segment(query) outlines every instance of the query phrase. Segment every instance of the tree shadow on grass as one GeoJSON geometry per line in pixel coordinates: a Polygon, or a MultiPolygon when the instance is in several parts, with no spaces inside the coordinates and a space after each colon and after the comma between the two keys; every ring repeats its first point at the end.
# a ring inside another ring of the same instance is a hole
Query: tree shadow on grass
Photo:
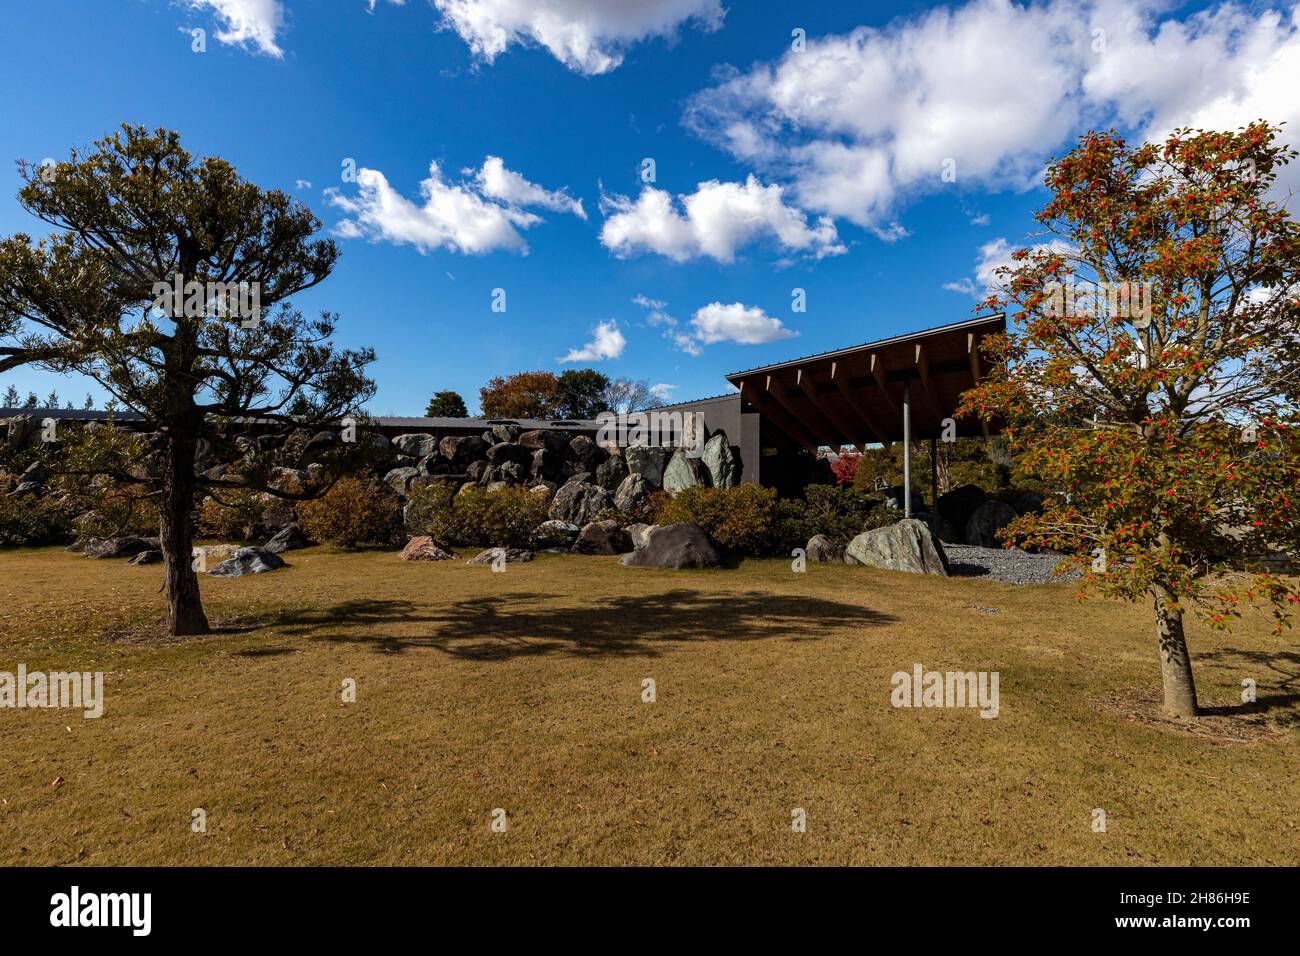
{"type": "Polygon", "coordinates": [[[1226,716],[1268,713],[1273,720],[1289,726],[1300,726],[1300,653],[1295,651],[1224,648],[1220,650],[1195,655],[1197,660],[1210,661],[1231,666],[1235,669],[1248,668],[1248,676],[1253,676],[1257,682],[1258,696],[1255,702],[1225,707],[1201,707],[1203,714],[1226,716]],[[1270,686],[1278,689],[1282,693],[1265,693],[1270,686]]]}
{"type": "Polygon", "coordinates": [[[558,606],[554,595],[530,593],[480,596],[441,606],[398,600],[353,600],[326,607],[287,612],[266,623],[287,635],[315,636],[332,642],[370,646],[380,653],[397,653],[413,648],[431,648],[462,659],[499,660],[559,653],[579,657],[657,655],[665,645],[702,641],[819,640],[836,628],[848,629],[880,626],[897,620],[893,616],[858,606],[824,599],[753,592],[718,594],[677,588],[663,594],[614,597],[579,606],[558,606]]]}

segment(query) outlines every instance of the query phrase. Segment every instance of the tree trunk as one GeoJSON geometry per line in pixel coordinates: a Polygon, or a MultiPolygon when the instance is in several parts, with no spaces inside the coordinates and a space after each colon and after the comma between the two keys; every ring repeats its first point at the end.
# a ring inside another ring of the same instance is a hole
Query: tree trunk
{"type": "Polygon", "coordinates": [[[1174,600],[1171,592],[1161,584],[1152,585],[1161,662],[1165,713],[1174,717],[1194,719],[1198,712],[1197,697],[1183,627],[1183,613],[1174,600]]]}
{"type": "Polygon", "coordinates": [[[169,437],[160,513],[160,533],[165,571],[169,633],[174,636],[209,634],[209,625],[202,606],[197,577],[192,565],[192,541],[190,514],[193,503],[195,442],[174,436],[169,437]]]}

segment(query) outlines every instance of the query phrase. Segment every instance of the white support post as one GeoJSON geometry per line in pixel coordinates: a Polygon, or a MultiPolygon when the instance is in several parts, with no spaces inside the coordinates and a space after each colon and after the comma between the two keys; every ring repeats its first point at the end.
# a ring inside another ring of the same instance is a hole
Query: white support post
{"type": "Polygon", "coordinates": [[[910,382],[904,382],[903,389],[903,425],[904,461],[903,465],[904,503],[905,518],[912,518],[911,465],[912,437],[911,416],[910,382]]]}

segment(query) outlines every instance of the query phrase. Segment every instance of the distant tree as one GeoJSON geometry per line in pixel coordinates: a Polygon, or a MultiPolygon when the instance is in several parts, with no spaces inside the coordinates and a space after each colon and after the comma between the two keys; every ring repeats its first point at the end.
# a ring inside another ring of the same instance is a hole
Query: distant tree
{"type": "Polygon", "coordinates": [[[41,407],[48,409],[60,409],[60,399],[56,390],[52,390],[45,400],[41,407]]]}
{"type": "MultiPolygon", "coordinates": [[[[19,203],[27,212],[59,230],[40,242],[20,233],[0,242],[0,372],[21,365],[88,376],[117,402],[153,423],[160,437],[157,455],[141,456],[116,429],[85,430],[87,448],[54,465],[115,481],[147,485],[158,503],[169,631],[176,636],[209,631],[191,558],[195,493],[248,488],[303,501],[322,489],[288,487],[277,475],[272,455],[246,455],[240,468],[215,478],[197,471],[199,449],[229,445],[223,420],[247,417],[278,425],[283,437],[329,424],[355,412],[375,391],[364,372],[373,350],[336,350],[331,343],[337,318],[327,312],[311,321],[289,305],[287,298],[327,278],[338,255],[333,241],[312,239],[321,224],[308,209],[279,190],[264,190],[240,177],[222,158],[193,159],[175,132],[127,126],[50,170],[21,161],[19,203]],[[211,298],[212,285],[257,290],[260,307],[256,315],[235,315],[211,298]],[[161,305],[157,286],[172,288],[181,284],[184,293],[161,305]],[[95,435],[118,448],[101,458],[95,435]]],[[[328,474],[342,470],[342,463],[331,460],[328,474]]],[[[369,443],[339,443],[354,450],[369,443]]]]}
{"type": "Polygon", "coordinates": [[[39,407],[39,401],[35,392],[29,392],[23,402],[21,407],[33,409],[39,407]]]}
{"type": "Polygon", "coordinates": [[[19,407],[20,397],[16,387],[10,384],[6,390],[0,404],[7,408],[14,408],[19,407]]]}
{"type": "Polygon", "coordinates": [[[1300,227],[1274,193],[1278,171],[1297,155],[1277,142],[1278,129],[1260,121],[1234,132],[1174,131],[1165,142],[1131,147],[1113,133],[1091,133],[1047,170],[1050,200],[1036,217],[1056,242],[1014,252],[1001,291],[984,304],[1012,312],[1014,332],[991,344],[992,375],[965,395],[959,414],[1003,418],[1018,466],[1060,490],[1040,515],[1025,515],[1006,529],[1006,539],[1066,551],[1083,574],[1080,593],[1152,603],[1167,714],[1195,718],[1198,704],[1183,618],[1190,610],[1213,628],[1226,628],[1250,602],[1269,608],[1280,632],[1300,598],[1294,581],[1274,574],[1261,556],[1300,557],[1300,408],[1300,227]]]}
{"type": "Polygon", "coordinates": [[[82,409],[83,410],[94,410],[94,402],[91,394],[87,393],[82,409]]]}
{"type": "Polygon", "coordinates": [[[618,414],[622,414],[662,407],[665,403],[652,392],[649,382],[645,380],[633,380],[626,378],[615,378],[608,383],[603,398],[604,407],[618,414]]]}
{"type": "Polygon", "coordinates": [[[468,416],[468,411],[464,400],[457,392],[450,390],[437,391],[428,403],[425,413],[426,417],[437,417],[460,418],[468,416]]]}
{"type": "Polygon", "coordinates": [[[564,398],[564,392],[559,380],[553,373],[544,371],[519,372],[507,377],[495,377],[480,389],[480,405],[484,416],[488,418],[546,419],[559,417],[564,398]]]}
{"type": "Polygon", "coordinates": [[[565,370],[558,378],[562,394],[558,414],[564,418],[579,419],[593,419],[602,411],[606,409],[605,397],[610,381],[606,376],[593,368],[565,370]]]}

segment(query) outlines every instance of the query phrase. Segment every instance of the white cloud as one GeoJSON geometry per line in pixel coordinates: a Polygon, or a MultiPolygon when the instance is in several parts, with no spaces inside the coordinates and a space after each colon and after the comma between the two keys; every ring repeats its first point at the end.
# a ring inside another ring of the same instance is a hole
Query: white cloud
{"type": "Polygon", "coordinates": [[[283,50],[276,44],[276,36],[284,21],[283,8],[280,0],[187,0],[189,8],[200,10],[210,10],[223,28],[214,37],[223,44],[245,46],[250,44],[263,53],[278,58],[283,57],[283,50]]]}
{"type": "MultiPolygon", "coordinates": [[[[990,293],[1001,288],[1006,278],[997,273],[1000,268],[1014,266],[1013,253],[1022,246],[1014,246],[1004,238],[999,237],[980,245],[973,276],[944,284],[945,289],[967,295],[979,300],[987,298],[990,293]]],[[[1028,248],[1037,251],[1071,252],[1073,247],[1058,238],[1045,243],[1029,244],[1028,248]]]]}
{"type": "Polygon", "coordinates": [[[712,344],[725,341],[743,344],[762,344],[796,336],[798,333],[786,328],[779,319],[769,316],[759,307],[748,307],[741,303],[723,304],[719,302],[713,302],[697,310],[692,318],[691,323],[695,338],[702,344],[712,344]]]}
{"type": "Polygon", "coordinates": [[[650,390],[651,394],[662,401],[666,402],[672,397],[672,393],[676,390],[678,386],[674,384],[662,383],[651,385],[650,390]]]}
{"type": "Polygon", "coordinates": [[[847,34],[808,39],[805,49],[741,72],[734,69],[690,100],[686,122],[699,134],[771,176],[788,182],[799,205],[896,238],[898,209],[913,195],[955,185],[942,179],[945,161],[953,160],[957,187],[1018,188],[1038,182],[1042,167],[1085,129],[1120,125],[1150,139],[1182,124],[1229,130],[1257,118],[1288,122],[1290,136],[1300,121],[1300,7],[1287,13],[1227,4],[1179,19],[1164,16],[1168,6],[1158,0],[1067,0],[1022,4],[1001,0],[974,0],[956,9],[938,8],[876,28],[861,27],[847,34]]]}
{"type": "Polygon", "coordinates": [[[572,213],[585,221],[588,217],[581,201],[570,197],[565,189],[550,191],[530,182],[517,173],[506,168],[501,158],[489,155],[476,175],[480,192],[484,195],[515,206],[535,206],[556,211],[572,213]]]}
{"type": "Polygon", "coordinates": [[[614,321],[610,320],[596,324],[592,340],[580,348],[572,349],[562,358],[558,360],[562,363],[591,362],[620,358],[625,348],[626,340],[614,321]]]}
{"type": "Polygon", "coordinates": [[[581,204],[561,191],[549,192],[507,169],[499,158],[488,156],[480,170],[462,183],[448,183],[436,161],[430,164],[428,177],[419,184],[423,204],[412,202],[392,188],[383,173],[362,167],[357,174],[358,193],[355,197],[345,196],[333,187],[324,191],[328,202],[350,216],[337,223],[335,233],[344,238],[361,238],[415,246],[422,252],[441,249],[472,255],[505,249],[527,255],[528,247],[520,232],[543,221],[541,217],[523,208],[530,205],[581,213],[581,204]]]}
{"type": "Polygon", "coordinates": [[[632,298],[633,303],[642,307],[647,313],[647,322],[652,326],[664,326],[670,329],[677,325],[677,320],[666,311],[667,303],[661,300],[651,299],[641,294],[632,298]]]}
{"type": "Polygon", "coordinates": [[[635,201],[620,195],[602,195],[601,208],[606,217],[599,240],[617,257],[628,257],[651,251],[679,262],[706,256],[727,264],[734,260],[738,248],[752,241],[765,238],[773,241],[784,252],[802,253],[816,258],[843,253],[834,224],[824,216],[811,225],[803,211],[785,203],[781,185],[762,186],[752,174],[744,183],[709,181],[698,184],[696,192],[675,198],[667,192],[648,185],[635,201]]]}
{"type": "Polygon", "coordinates": [[[681,25],[689,22],[708,32],[719,28],[726,13],[719,0],[432,0],[443,17],[444,24],[458,34],[476,55],[490,63],[513,44],[538,44],[573,71],[590,75],[605,73],[620,66],[628,46],[651,37],[673,38],[681,25]]]}
{"type": "Polygon", "coordinates": [[[295,180],[295,189],[299,190],[308,189],[312,187],[311,181],[299,178],[295,180]]]}

